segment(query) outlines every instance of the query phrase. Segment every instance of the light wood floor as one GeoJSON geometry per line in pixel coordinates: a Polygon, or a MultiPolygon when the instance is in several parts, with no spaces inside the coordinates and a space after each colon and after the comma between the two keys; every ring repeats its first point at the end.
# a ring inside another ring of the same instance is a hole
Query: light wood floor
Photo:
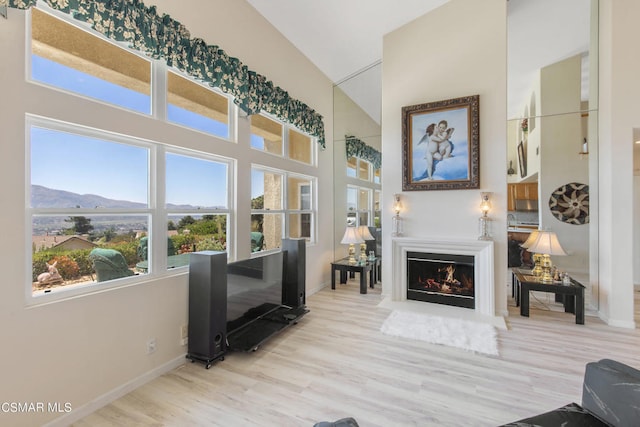
{"type": "MultiPolygon", "coordinates": [[[[351,281],[332,292],[329,287],[306,299],[311,312],[296,325],[270,340],[253,353],[233,353],[207,370],[200,364],[188,363],[152,381],[76,423],[78,427],[150,425],[161,426],[310,426],[319,421],[353,416],[362,427],[386,426],[495,426],[581,400],[581,387],[585,363],[603,358],[612,358],[640,368],[640,331],[608,327],[596,318],[587,317],[585,326],[576,325],[573,315],[533,308],[529,318],[520,317],[515,307],[509,306],[508,330],[499,331],[499,357],[490,357],[447,347],[383,335],[378,330],[390,311],[376,307],[380,300],[380,286],[366,295],[359,295],[357,281],[351,281]]],[[[640,305],[640,293],[636,293],[636,308],[640,305]]]]}

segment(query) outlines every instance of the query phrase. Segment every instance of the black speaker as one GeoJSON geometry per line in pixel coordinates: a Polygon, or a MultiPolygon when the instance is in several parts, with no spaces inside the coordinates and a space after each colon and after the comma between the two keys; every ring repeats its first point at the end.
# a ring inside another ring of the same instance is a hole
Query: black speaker
{"type": "Polygon", "coordinates": [[[288,239],[286,238],[282,240],[282,250],[287,252],[285,259],[285,269],[283,277],[283,305],[295,308],[306,305],[306,239],[288,239]]]}
{"type": "Polygon", "coordinates": [[[187,357],[193,361],[200,361],[205,363],[208,370],[213,362],[218,359],[222,360],[227,349],[227,332],[226,328],[227,312],[227,252],[207,251],[190,253],[189,274],[189,297],[188,352],[187,357]]]}

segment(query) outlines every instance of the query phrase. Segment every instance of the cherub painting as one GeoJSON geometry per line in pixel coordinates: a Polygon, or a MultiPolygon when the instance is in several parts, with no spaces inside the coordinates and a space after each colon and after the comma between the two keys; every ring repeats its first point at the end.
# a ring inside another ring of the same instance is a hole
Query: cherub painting
{"type": "Polygon", "coordinates": [[[455,105],[446,105],[444,109],[437,106],[433,108],[420,108],[431,104],[403,108],[403,124],[404,162],[405,172],[403,189],[433,189],[478,188],[477,168],[478,169],[477,123],[471,123],[470,118],[472,117],[470,104],[459,106],[455,105]],[[413,108],[417,111],[404,110],[413,108]]]}

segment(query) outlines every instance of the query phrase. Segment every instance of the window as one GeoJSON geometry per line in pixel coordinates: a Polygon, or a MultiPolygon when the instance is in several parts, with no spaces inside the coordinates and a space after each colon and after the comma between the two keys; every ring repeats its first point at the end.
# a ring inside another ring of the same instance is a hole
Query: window
{"type": "Polygon", "coordinates": [[[370,225],[369,219],[371,216],[371,198],[372,190],[367,188],[352,186],[347,186],[347,225],[351,226],[370,225]]]}
{"type": "Polygon", "coordinates": [[[379,168],[374,170],[374,177],[373,182],[377,184],[381,184],[381,169],[379,168]]]}
{"type": "Polygon", "coordinates": [[[54,288],[84,292],[88,285],[112,286],[139,276],[187,266],[190,253],[197,250],[226,250],[230,217],[231,180],[233,165],[232,160],[174,149],[166,152],[164,146],[98,130],[92,130],[29,116],[30,205],[29,212],[32,227],[31,276],[31,295],[38,296],[52,292],[54,288]],[[162,248],[162,254],[154,254],[153,248],[162,248]],[[164,230],[152,224],[166,224],[164,230]],[[154,227],[161,234],[154,235],[154,227]],[[158,177],[154,183],[150,177],[158,177]]]}
{"type": "Polygon", "coordinates": [[[294,130],[295,129],[289,129],[289,137],[288,141],[289,151],[289,159],[296,160],[308,164],[313,164],[312,149],[312,138],[294,130]]]}
{"type": "Polygon", "coordinates": [[[32,14],[31,43],[31,76],[33,80],[59,88],[147,114],[151,114],[151,61],[116,45],[102,37],[99,37],[55,17],[37,8],[31,8],[32,14]]]}
{"type": "Polygon", "coordinates": [[[369,176],[370,170],[370,165],[367,161],[359,160],[358,165],[358,178],[363,180],[370,181],[371,181],[370,174],[369,176]]]}
{"type": "Polygon", "coordinates": [[[283,140],[282,136],[283,132],[283,126],[278,122],[262,115],[253,115],[251,118],[251,147],[255,149],[261,150],[272,154],[281,155],[283,154],[283,140]]]}
{"type": "Polygon", "coordinates": [[[88,284],[126,278],[135,274],[146,274],[145,270],[136,270],[139,239],[148,233],[151,215],[149,199],[150,148],[132,140],[51,123],[48,127],[33,122],[29,131],[30,169],[30,213],[32,228],[32,295],[48,294],[55,287],[88,284]],[[96,163],[108,158],[106,166],[96,170],[96,163]]]}
{"type": "Polygon", "coordinates": [[[186,266],[189,260],[188,254],[195,251],[211,250],[222,251],[227,250],[227,238],[229,207],[230,162],[224,159],[204,158],[180,153],[168,152],[166,156],[166,208],[168,215],[167,227],[168,247],[167,269],[186,266]]]}
{"type": "Polygon", "coordinates": [[[357,172],[358,168],[357,163],[358,163],[358,159],[354,157],[349,157],[347,160],[347,176],[350,177],[357,177],[357,172]]]}
{"type": "Polygon", "coordinates": [[[167,120],[227,139],[230,138],[229,131],[229,99],[225,96],[216,92],[212,88],[208,88],[170,70],[167,74],[167,95],[168,99],[167,114],[167,120]]]}
{"type": "Polygon", "coordinates": [[[366,181],[372,181],[380,184],[380,169],[375,170],[373,174],[372,173],[373,168],[372,164],[364,160],[354,157],[348,157],[347,160],[347,167],[346,172],[347,176],[360,179],[366,181]]]}
{"type": "Polygon", "coordinates": [[[314,196],[315,178],[272,169],[256,166],[252,167],[252,198],[251,202],[252,214],[251,218],[252,252],[274,249],[280,247],[282,237],[287,236],[291,238],[304,238],[311,242],[315,241],[314,222],[315,215],[314,196]]]}
{"type": "Polygon", "coordinates": [[[288,180],[287,203],[289,207],[289,237],[294,238],[303,238],[310,240],[312,236],[312,230],[313,226],[312,221],[312,180],[307,177],[289,175],[288,180]]]}
{"type": "Polygon", "coordinates": [[[252,148],[280,156],[310,165],[314,165],[314,138],[300,132],[290,125],[286,123],[270,118],[263,114],[251,116],[251,141],[250,143],[252,148]],[[286,134],[286,138],[282,137],[286,134]]]}
{"type": "Polygon", "coordinates": [[[381,192],[378,190],[374,190],[374,219],[373,224],[376,228],[380,228],[381,226],[381,219],[380,200],[381,192]]]}

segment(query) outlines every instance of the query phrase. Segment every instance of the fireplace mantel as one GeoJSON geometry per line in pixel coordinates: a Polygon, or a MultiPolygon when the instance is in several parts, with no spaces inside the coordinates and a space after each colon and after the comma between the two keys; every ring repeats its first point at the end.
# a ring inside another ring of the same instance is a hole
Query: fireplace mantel
{"type": "Polygon", "coordinates": [[[439,314],[483,320],[502,326],[504,319],[495,315],[494,245],[492,241],[447,238],[395,237],[392,240],[392,282],[389,287],[383,284],[385,300],[382,305],[390,308],[399,309],[405,308],[414,311],[435,312],[439,314]],[[407,267],[406,258],[407,252],[418,252],[463,255],[473,256],[475,265],[474,281],[475,285],[475,310],[425,302],[407,301],[407,267]]]}

